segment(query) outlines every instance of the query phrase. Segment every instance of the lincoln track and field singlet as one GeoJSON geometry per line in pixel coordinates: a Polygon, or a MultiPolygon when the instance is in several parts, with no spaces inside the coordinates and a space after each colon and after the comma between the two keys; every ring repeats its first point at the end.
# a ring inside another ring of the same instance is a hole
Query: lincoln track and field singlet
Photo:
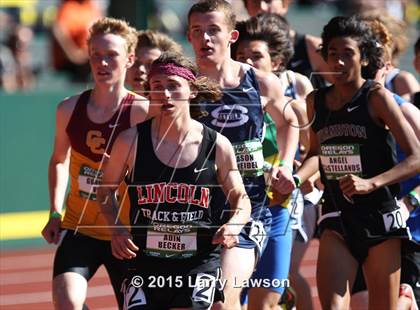
{"type": "Polygon", "coordinates": [[[212,244],[212,239],[218,227],[212,222],[212,212],[214,212],[214,201],[212,201],[212,194],[218,185],[215,163],[215,154],[216,132],[203,126],[203,138],[198,155],[192,164],[184,168],[173,168],[162,163],[155,154],[151,134],[152,119],[137,125],[138,134],[135,166],[129,179],[129,195],[131,203],[130,217],[131,221],[133,240],[140,248],[137,258],[142,270],[153,273],[167,270],[174,273],[178,272],[182,274],[180,269],[185,268],[184,273],[189,274],[195,271],[211,270],[219,266],[220,246],[212,244]]]}

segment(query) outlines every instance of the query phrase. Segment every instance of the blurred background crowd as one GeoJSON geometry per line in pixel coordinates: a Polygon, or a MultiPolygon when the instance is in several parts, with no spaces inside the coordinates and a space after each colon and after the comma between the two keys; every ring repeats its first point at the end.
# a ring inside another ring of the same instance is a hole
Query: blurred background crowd
{"type": "MultiPolygon", "coordinates": [[[[69,86],[85,88],[90,79],[86,40],[89,26],[102,15],[125,19],[138,29],[152,29],[167,33],[183,46],[186,51],[190,51],[185,37],[186,27],[186,11],[195,0],[21,0],[0,0],[0,91],[11,93],[19,91],[61,89],[69,86]]],[[[420,25],[420,0],[293,0],[287,16],[293,28],[299,31],[319,36],[323,26],[333,15],[345,15],[357,12],[364,12],[370,9],[383,8],[406,25],[406,31],[400,35],[408,37],[407,49],[402,53],[400,68],[415,73],[412,62],[414,56],[413,47],[418,35],[418,29],[420,25]]],[[[239,21],[248,17],[241,0],[230,0],[236,9],[239,21]]]]}

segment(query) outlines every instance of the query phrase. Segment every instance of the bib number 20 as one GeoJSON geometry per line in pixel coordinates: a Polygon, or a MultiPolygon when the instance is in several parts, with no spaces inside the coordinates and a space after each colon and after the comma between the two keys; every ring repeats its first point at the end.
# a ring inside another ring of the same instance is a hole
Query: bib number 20
{"type": "Polygon", "coordinates": [[[394,231],[395,230],[406,227],[406,224],[399,209],[396,209],[396,210],[383,214],[383,219],[386,232],[394,231]]]}

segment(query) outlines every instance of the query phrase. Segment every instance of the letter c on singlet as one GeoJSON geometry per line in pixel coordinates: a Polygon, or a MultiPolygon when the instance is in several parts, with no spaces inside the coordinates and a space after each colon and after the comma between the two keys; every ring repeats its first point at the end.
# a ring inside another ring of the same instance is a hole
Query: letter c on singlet
{"type": "Polygon", "coordinates": [[[105,144],[106,140],[102,137],[102,131],[92,130],[87,133],[86,142],[86,144],[90,149],[92,153],[97,154],[101,154],[101,155],[105,152],[105,148],[100,147],[105,144]]]}

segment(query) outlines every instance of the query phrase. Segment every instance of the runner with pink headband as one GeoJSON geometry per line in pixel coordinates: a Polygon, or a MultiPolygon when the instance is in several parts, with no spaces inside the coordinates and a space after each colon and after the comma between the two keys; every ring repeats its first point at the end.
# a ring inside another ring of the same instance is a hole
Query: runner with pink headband
{"type": "Polygon", "coordinates": [[[176,75],[181,77],[189,81],[195,81],[196,79],[196,75],[189,69],[182,66],[180,66],[174,63],[153,63],[149,74],[148,77],[149,83],[151,76],[157,74],[176,75]]]}
{"type": "MultiPolygon", "coordinates": [[[[163,53],[154,63],[149,75],[150,99],[162,111],[157,116],[122,133],[115,142],[115,151],[111,153],[103,178],[104,184],[118,184],[122,180],[127,166],[130,177],[127,181],[130,204],[131,231],[122,229],[115,234],[112,240],[113,255],[121,259],[130,259],[130,268],[123,286],[126,309],[136,310],[177,308],[200,309],[209,309],[213,303],[223,299],[223,283],[221,278],[220,255],[222,247],[231,248],[238,243],[237,235],[250,218],[251,206],[238,170],[233,147],[227,138],[191,118],[188,103],[205,98],[215,100],[222,96],[219,85],[205,77],[196,79],[194,65],[181,54],[163,53]],[[226,224],[219,221],[223,210],[214,198],[220,187],[223,192],[228,193],[232,211],[226,224]]],[[[117,187],[100,187],[98,194],[104,203],[104,212],[118,212],[113,200],[117,187]]]]}

